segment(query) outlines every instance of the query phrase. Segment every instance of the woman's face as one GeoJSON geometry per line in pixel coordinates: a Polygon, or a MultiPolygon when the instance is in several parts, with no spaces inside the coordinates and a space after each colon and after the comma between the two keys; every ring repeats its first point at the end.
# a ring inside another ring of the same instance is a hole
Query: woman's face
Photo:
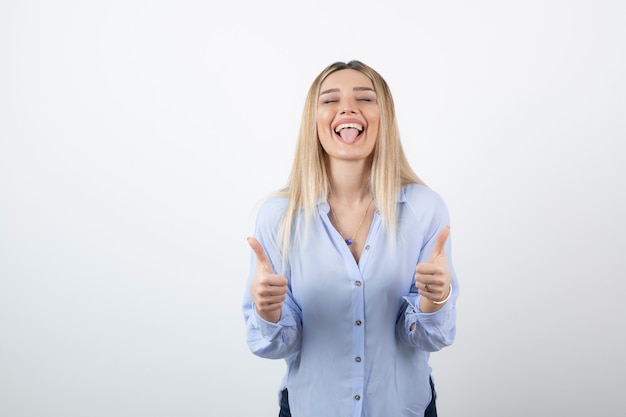
{"type": "Polygon", "coordinates": [[[328,155],[332,158],[355,161],[365,159],[371,155],[375,146],[378,134],[380,115],[376,94],[369,78],[360,72],[352,69],[345,69],[333,73],[326,78],[321,85],[317,108],[317,127],[320,143],[328,155]]]}

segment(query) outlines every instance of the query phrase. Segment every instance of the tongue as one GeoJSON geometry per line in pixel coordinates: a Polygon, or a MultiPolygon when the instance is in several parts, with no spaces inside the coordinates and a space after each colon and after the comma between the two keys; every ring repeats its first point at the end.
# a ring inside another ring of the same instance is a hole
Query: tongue
{"type": "Polygon", "coordinates": [[[357,129],[351,128],[345,128],[341,130],[340,135],[342,138],[344,142],[349,144],[354,143],[358,134],[359,133],[357,129]]]}

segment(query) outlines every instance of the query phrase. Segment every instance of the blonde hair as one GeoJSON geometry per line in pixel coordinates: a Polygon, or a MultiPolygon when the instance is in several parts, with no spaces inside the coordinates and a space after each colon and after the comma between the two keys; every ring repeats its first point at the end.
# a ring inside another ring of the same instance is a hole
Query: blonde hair
{"type": "Polygon", "coordinates": [[[318,202],[327,199],[330,191],[330,185],[324,158],[325,153],[319,141],[316,122],[317,104],[321,85],[328,76],[337,71],[348,69],[356,70],[367,76],[371,81],[375,90],[380,111],[380,117],[378,137],[373,154],[370,178],[370,186],[372,194],[378,203],[378,208],[386,231],[395,235],[397,219],[397,198],[402,186],[411,183],[424,184],[411,168],[403,150],[397,124],[394,104],[391,92],[385,80],[372,68],[357,60],[346,62],[336,62],[328,66],[315,78],[308,91],[305,102],[292,168],[286,187],[280,191],[279,195],[288,198],[288,203],[279,227],[277,243],[281,249],[284,262],[288,258],[289,248],[295,237],[306,235],[309,223],[318,202]]]}

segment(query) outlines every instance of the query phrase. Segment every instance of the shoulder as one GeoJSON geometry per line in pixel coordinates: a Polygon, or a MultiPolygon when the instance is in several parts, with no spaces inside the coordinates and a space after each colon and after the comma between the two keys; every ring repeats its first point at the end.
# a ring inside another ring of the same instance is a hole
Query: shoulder
{"type": "Polygon", "coordinates": [[[402,188],[400,200],[401,205],[410,212],[422,223],[429,223],[434,222],[447,221],[448,215],[448,210],[445,202],[441,195],[427,186],[419,184],[408,184],[402,188]]]}
{"type": "Polygon", "coordinates": [[[287,208],[289,200],[285,197],[273,195],[268,197],[261,202],[257,212],[256,220],[257,226],[264,225],[277,225],[283,216],[287,208]]]}
{"type": "Polygon", "coordinates": [[[405,202],[411,205],[428,206],[432,206],[437,208],[445,207],[445,203],[442,197],[436,192],[427,186],[420,184],[408,184],[403,187],[401,193],[401,202],[405,202]]]}

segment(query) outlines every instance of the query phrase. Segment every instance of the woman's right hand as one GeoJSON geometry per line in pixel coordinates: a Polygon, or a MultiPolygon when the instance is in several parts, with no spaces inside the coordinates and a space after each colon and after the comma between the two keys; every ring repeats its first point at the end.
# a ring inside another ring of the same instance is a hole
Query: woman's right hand
{"type": "Polygon", "coordinates": [[[257,257],[257,261],[255,274],[250,285],[250,293],[257,312],[265,321],[276,323],[280,320],[282,305],[288,291],[288,281],[286,277],[282,275],[274,274],[271,264],[261,244],[254,237],[248,237],[248,242],[257,257]]]}

